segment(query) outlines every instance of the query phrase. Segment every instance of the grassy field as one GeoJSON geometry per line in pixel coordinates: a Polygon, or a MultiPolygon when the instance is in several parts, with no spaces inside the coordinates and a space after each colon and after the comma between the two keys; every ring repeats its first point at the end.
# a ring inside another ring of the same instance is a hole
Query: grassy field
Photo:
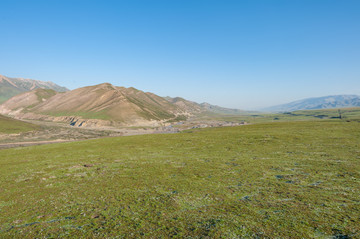
{"type": "Polygon", "coordinates": [[[193,130],[175,134],[120,137],[4,150],[0,150],[0,238],[137,238],[141,237],[160,238],[169,237],[184,238],[360,238],[360,122],[332,121],[266,123],[234,127],[193,130]]]}
{"type": "Polygon", "coordinates": [[[37,130],[39,127],[35,125],[21,121],[17,120],[1,115],[0,116],[0,134],[12,134],[17,133],[26,132],[34,130],[37,130]]]}
{"type": "Polygon", "coordinates": [[[331,109],[309,110],[296,111],[292,112],[282,113],[255,113],[257,112],[250,113],[246,112],[242,115],[231,115],[209,114],[204,115],[200,118],[205,119],[213,119],[225,121],[240,122],[244,121],[251,123],[279,122],[298,121],[309,121],[332,120],[340,118],[345,121],[360,121],[360,107],[355,107],[353,108],[331,109]]]}

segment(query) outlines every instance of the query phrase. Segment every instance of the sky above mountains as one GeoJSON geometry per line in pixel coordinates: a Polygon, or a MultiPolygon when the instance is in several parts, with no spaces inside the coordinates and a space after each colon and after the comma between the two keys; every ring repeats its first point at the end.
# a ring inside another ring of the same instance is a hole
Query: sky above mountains
{"type": "Polygon", "coordinates": [[[133,87],[163,96],[180,96],[193,101],[210,103],[233,108],[252,109],[274,105],[309,97],[340,94],[360,94],[360,1],[296,0],[247,0],[242,1],[184,0],[155,0],[93,1],[75,0],[34,1],[1,0],[0,74],[12,77],[21,77],[53,82],[71,89],[106,82],[119,86],[133,87]]]}

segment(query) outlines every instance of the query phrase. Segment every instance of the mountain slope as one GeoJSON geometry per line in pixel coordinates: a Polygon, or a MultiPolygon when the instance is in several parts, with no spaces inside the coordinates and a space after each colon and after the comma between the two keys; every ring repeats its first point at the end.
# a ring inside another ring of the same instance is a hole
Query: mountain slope
{"type": "Polygon", "coordinates": [[[340,108],[355,107],[360,107],[360,96],[354,95],[333,95],[331,96],[327,96],[314,98],[310,98],[292,102],[291,103],[274,106],[263,109],[263,111],[280,112],[301,110],[322,109],[340,108]]]}
{"type": "Polygon", "coordinates": [[[63,92],[68,91],[68,89],[64,87],[62,87],[52,82],[46,82],[28,79],[18,78],[11,78],[1,75],[0,76],[0,104],[2,103],[13,96],[20,94],[20,93],[30,91],[38,88],[51,89],[59,92],[63,92]]]}
{"type": "Polygon", "coordinates": [[[192,113],[193,114],[200,113],[204,111],[200,105],[195,102],[189,101],[184,99],[180,97],[173,97],[175,98],[169,97],[164,97],[164,99],[165,99],[172,104],[173,104],[180,109],[186,112],[192,113]]]}

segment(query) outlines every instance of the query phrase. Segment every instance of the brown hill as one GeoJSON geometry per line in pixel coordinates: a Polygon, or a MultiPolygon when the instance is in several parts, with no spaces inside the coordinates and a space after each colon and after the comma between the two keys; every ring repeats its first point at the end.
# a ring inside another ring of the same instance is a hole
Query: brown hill
{"type": "Polygon", "coordinates": [[[75,125],[81,126],[86,125],[92,126],[115,125],[151,125],[155,126],[168,121],[173,121],[177,119],[183,119],[200,110],[196,104],[192,110],[190,106],[191,102],[187,107],[182,107],[163,98],[152,93],[142,91],[132,88],[117,87],[107,83],[98,85],[85,87],[62,93],[56,92],[52,90],[39,89],[21,94],[10,99],[0,106],[0,112],[14,116],[18,118],[31,119],[37,119],[57,121],[65,121],[75,125]]]}

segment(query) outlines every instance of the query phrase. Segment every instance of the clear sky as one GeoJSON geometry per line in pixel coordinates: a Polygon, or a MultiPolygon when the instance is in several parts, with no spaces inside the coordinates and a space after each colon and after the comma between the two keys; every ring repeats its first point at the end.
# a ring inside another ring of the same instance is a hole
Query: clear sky
{"type": "Polygon", "coordinates": [[[71,89],[106,82],[119,86],[133,87],[163,96],[180,96],[200,103],[205,102],[231,108],[250,109],[274,105],[300,99],[335,94],[360,94],[360,0],[354,0],[190,0],[100,0],[96,1],[86,0],[0,0],[0,74],[12,77],[21,77],[53,82],[71,89]]]}

